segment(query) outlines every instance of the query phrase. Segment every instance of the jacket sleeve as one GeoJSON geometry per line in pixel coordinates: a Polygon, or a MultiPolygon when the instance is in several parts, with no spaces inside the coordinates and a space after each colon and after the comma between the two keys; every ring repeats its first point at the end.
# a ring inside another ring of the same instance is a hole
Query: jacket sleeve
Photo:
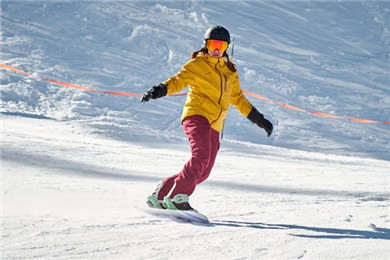
{"type": "Polygon", "coordinates": [[[239,79],[238,77],[238,73],[235,73],[234,78],[233,86],[231,94],[231,105],[235,106],[243,116],[247,117],[251,110],[252,110],[253,106],[250,102],[244,95],[240,87],[239,79]]]}
{"type": "Polygon", "coordinates": [[[179,72],[175,75],[170,78],[166,81],[162,83],[167,86],[167,95],[168,95],[179,92],[195,81],[192,71],[192,69],[194,65],[195,59],[192,59],[183,66],[179,72]]]}

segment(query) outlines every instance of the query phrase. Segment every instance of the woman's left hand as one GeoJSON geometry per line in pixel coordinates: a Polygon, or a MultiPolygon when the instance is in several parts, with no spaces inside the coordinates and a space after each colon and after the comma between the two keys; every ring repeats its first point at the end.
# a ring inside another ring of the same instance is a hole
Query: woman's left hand
{"type": "Polygon", "coordinates": [[[273,130],[273,126],[271,122],[268,120],[264,118],[263,114],[261,114],[254,106],[251,111],[247,117],[249,120],[265,130],[267,134],[267,138],[268,137],[272,134],[273,130]]]}

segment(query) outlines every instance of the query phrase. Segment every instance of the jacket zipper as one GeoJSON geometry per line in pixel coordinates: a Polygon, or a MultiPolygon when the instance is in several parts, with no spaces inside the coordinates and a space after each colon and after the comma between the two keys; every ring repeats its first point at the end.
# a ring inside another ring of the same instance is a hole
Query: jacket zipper
{"type": "MultiPolygon", "coordinates": [[[[225,122],[226,118],[224,118],[222,123],[221,136],[221,141],[223,138],[224,132],[225,122]]],[[[224,75],[225,83],[224,87],[225,91],[226,94],[227,91],[227,79],[226,75],[224,75]]]]}
{"type": "MultiPolygon", "coordinates": [[[[221,105],[221,101],[223,93],[223,80],[222,75],[217,68],[218,63],[219,65],[219,59],[217,63],[216,62],[215,68],[218,73],[220,77],[220,83],[221,81],[220,90],[220,94],[221,92],[218,102],[218,104],[221,105]]],[[[219,114],[217,118],[211,122],[211,125],[217,121],[220,117],[222,113],[222,108],[220,108],[220,110],[219,114]]],[[[226,76],[225,79],[226,81],[226,76]]],[[[225,87],[226,89],[226,86],[225,87]]]]}

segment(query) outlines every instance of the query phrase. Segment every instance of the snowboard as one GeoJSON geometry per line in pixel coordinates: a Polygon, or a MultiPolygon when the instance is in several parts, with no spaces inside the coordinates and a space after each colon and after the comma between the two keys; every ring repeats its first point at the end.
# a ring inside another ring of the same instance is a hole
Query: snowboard
{"type": "Polygon", "coordinates": [[[169,210],[165,209],[147,208],[146,212],[154,216],[167,218],[176,221],[181,222],[185,222],[203,224],[208,224],[209,222],[208,218],[204,215],[196,211],[192,210],[169,210]]]}

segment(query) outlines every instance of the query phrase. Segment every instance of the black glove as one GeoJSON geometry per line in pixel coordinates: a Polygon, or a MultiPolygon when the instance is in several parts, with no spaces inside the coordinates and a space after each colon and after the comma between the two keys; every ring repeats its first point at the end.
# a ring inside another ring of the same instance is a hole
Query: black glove
{"type": "Polygon", "coordinates": [[[251,111],[247,117],[250,121],[256,124],[260,127],[264,129],[266,132],[268,137],[272,134],[273,128],[273,126],[271,122],[264,118],[264,117],[254,106],[251,111]]]}
{"type": "Polygon", "coordinates": [[[151,99],[156,99],[161,97],[166,96],[167,92],[167,86],[161,83],[160,84],[151,88],[145,92],[141,98],[140,102],[147,102],[151,99]]]}

